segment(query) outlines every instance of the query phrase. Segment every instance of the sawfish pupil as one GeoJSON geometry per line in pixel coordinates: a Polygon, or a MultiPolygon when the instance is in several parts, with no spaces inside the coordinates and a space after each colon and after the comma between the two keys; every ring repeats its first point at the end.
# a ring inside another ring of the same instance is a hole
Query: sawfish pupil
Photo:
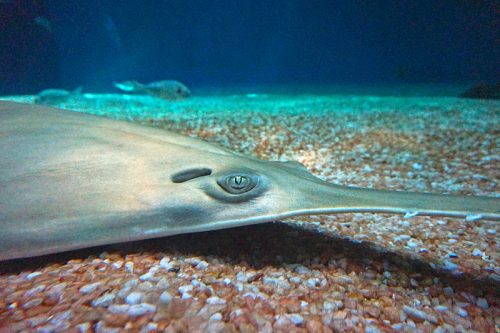
{"type": "Polygon", "coordinates": [[[251,190],[256,186],[258,182],[258,178],[256,175],[244,174],[231,174],[218,180],[218,184],[226,191],[232,194],[239,194],[247,192],[251,190]]]}

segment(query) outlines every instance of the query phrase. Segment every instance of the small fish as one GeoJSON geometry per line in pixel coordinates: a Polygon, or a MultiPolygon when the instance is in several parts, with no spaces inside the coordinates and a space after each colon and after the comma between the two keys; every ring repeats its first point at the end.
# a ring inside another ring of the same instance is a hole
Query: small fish
{"type": "Polygon", "coordinates": [[[70,91],[62,89],[46,89],[38,93],[35,98],[34,101],[35,104],[53,105],[57,105],[68,102],[69,100],[81,97],[82,87],[80,86],[74,90],[70,91]]]}
{"type": "Polygon", "coordinates": [[[114,86],[121,90],[128,92],[139,93],[145,93],[155,97],[171,101],[176,100],[180,100],[185,99],[191,96],[190,90],[183,84],[177,81],[173,80],[168,80],[152,82],[147,84],[142,84],[134,80],[118,83],[114,81],[114,86]]]}

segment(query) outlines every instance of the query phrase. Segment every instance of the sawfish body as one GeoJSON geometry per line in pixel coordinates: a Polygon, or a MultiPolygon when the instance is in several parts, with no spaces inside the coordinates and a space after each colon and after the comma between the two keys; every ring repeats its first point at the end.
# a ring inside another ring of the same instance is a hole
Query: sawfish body
{"type": "Polygon", "coordinates": [[[465,216],[495,220],[500,219],[500,199],[488,197],[458,196],[376,190],[339,186],[323,181],[309,173],[300,163],[264,161],[241,155],[202,141],[162,130],[90,115],[39,106],[0,101],[0,260],[28,257],[105,244],[151,238],[183,233],[205,231],[271,221],[296,215],[353,212],[417,213],[421,215],[465,216]]]}

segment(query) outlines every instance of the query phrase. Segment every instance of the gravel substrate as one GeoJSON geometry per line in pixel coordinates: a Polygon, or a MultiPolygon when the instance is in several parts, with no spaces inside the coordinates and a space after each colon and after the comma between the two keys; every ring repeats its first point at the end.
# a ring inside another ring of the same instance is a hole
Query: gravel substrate
{"type": "MultiPolygon", "coordinates": [[[[297,218],[281,222],[108,246],[42,257],[0,263],[0,332],[155,332],[398,332],[495,332],[500,330],[500,279],[499,222],[447,218],[407,217],[378,214],[340,214],[297,218]]],[[[140,122],[210,141],[237,151],[265,159],[297,160],[323,179],[344,185],[431,192],[499,196],[500,103],[493,101],[473,101],[450,98],[417,98],[338,96],[289,96],[252,95],[195,98],[174,104],[140,96],[98,95],[85,94],[80,100],[70,101],[63,107],[140,122]]],[[[29,102],[33,97],[15,97],[10,99],[29,102]]]]}

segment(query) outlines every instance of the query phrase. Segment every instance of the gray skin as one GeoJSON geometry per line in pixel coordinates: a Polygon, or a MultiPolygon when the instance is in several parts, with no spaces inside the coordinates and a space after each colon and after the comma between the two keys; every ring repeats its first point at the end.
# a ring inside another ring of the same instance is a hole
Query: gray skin
{"type": "Polygon", "coordinates": [[[298,215],[352,212],[417,213],[421,215],[466,216],[496,220],[500,219],[500,198],[440,195],[365,189],[335,185],[321,180],[310,173],[300,163],[264,161],[244,156],[196,139],[180,136],[166,131],[100,117],[45,107],[0,101],[0,260],[28,257],[105,244],[234,227],[272,221],[298,215]]]}
{"type": "Polygon", "coordinates": [[[133,80],[119,83],[114,82],[114,86],[121,90],[128,92],[135,93],[145,93],[155,97],[170,101],[182,100],[191,97],[191,92],[185,85],[178,81],[172,80],[168,80],[152,82],[147,84],[143,84],[133,80]]]}

